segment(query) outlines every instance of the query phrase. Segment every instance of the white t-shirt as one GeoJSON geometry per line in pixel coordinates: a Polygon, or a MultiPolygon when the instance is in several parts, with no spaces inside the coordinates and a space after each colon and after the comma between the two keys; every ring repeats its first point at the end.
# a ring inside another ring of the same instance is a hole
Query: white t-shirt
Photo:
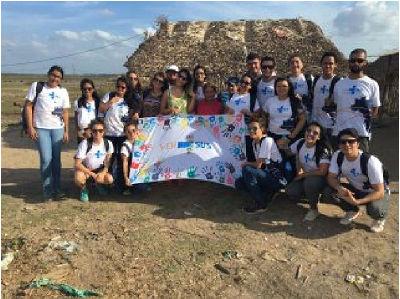
{"type": "Polygon", "coordinates": [[[329,90],[333,77],[327,80],[323,79],[322,75],[317,81],[314,87],[314,93],[312,113],[312,120],[317,122],[325,128],[333,128],[335,121],[335,119],[331,117],[328,113],[324,112],[322,109],[325,105],[325,100],[329,95],[329,90]]]}
{"type": "MultiPolygon", "coordinates": [[[[240,112],[242,109],[246,109],[250,111],[250,93],[243,94],[235,93],[231,98],[226,104],[228,107],[232,108],[235,112],[235,114],[242,113],[240,112]]],[[[257,100],[256,102],[253,111],[255,111],[260,108],[259,107],[257,100]]]]}
{"type": "Polygon", "coordinates": [[[96,109],[95,102],[94,100],[86,103],[86,106],[78,107],[78,100],[74,100],[74,111],[77,112],[77,122],[79,129],[83,129],[87,128],[92,120],[96,119],[96,109]]]}
{"type": "MultiPolygon", "coordinates": [[[[305,143],[302,145],[299,152],[297,150],[297,146],[300,141],[305,139],[300,139],[293,143],[290,147],[290,149],[293,154],[297,154],[299,159],[300,164],[302,168],[306,173],[318,170],[319,166],[318,168],[316,161],[315,152],[316,147],[314,146],[310,148],[307,147],[305,143]]],[[[330,164],[330,157],[328,152],[327,150],[322,153],[319,163],[322,164],[330,164]]]]}
{"type": "Polygon", "coordinates": [[[275,79],[273,79],[265,83],[263,80],[260,80],[257,86],[257,100],[259,104],[260,107],[264,107],[268,99],[275,96],[275,92],[274,87],[275,79]]]}
{"type": "MultiPolygon", "coordinates": [[[[359,79],[353,80],[347,77],[337,83],[334,88],[334,101],[337,105],[337,113],[336,124],[333,131],[333,135],[337,136],[340,131],[347,128],[355,128],[360,136],[365,137],[371,137],[371,132],[370,123],[360,110],[359,108],[352,109],[353,104],[357,107],[364,105],[369,108],[381,106],[379,94],[379,86],[377,82],[367,76],[365,76],[359,79]]],[[[364,109],[364,111],[368,113],[368,109],[364,109]]]]}
{"type": "Polygon", "coordinates": [[[252,144],[254,153],[257,160],[258,159],[265,159],[265,164],[270,164],[268,163],[275,162],[280,163],[282,160],[280,153],[273,138],[269,137],[266,137],[262,140],[261,145],[253,140],[252,144]]]}
{"type": "MultiPolygon", "coordinates": [[[[304,74],[303,73],[296,77],[294,77],[290,76],[289,79],[293,85],[294,91],[295,94],[299,94],[301,96],[307,96],[308,94],[308,88],[307,81],[304,74]]],[[[313,76],[311,76],[311,80],[313,81],[313,76]]]]}
{"type": "Polygon", "coordinates": [[[124,141],[122,146],[121,149],[120,153],[124,155],[129,158],[132,152],[133,144],[131,143],[127,140],[125,141],[124,141]]]}
{"type": "MultiPolygon", "coordinates": [[[[292,110],[289,98],[283,100],[279,100],[278,96],[274,96],[267,101],[265,107],[264,105],[264,109],[269,115],[269,121],[268,130],[274,134],[283,135],[289,135],[290,131],[287,129],[282,129],[281,127],[284,123],[284,121],[289,121],[292,117],[292,110]]],[[[299,105],[298,112],[302,112],[299,105]]]]}
{"type": "Polygon", "coordinates": [[[87,143],[87,139],[84,139],[78,146],[77,152],[75,156],[77,159],[81,159],[83,164],[88,168],[92,170],[96,169],[103,165],[104,160],[107,154],[112,154],[114,150],[113,146],[111,141],[105,139],[104,138],[100,144],[93,143],[91,148],[88,153],[86,153],[88,144],[87,143]],[[104,142],[108,142],[109,148],[107,152],[105,146],[104,142]]]}
{"type": "MultiPolygon", "coordinates": [[[[364,188],[364,184],[368,181],[368,178],[362,174],[360,158],[362,151],[360,151],[359,155],[355,161],[349,161],[344,157],[341,169],[342,171],[342,175],[347,178],[350,184],[358,190],[369,193],[375,191],[371,188],[364,188]]],[[[370,184],[379,184],[384,183],[383,176],[383,168],[381,163],[377,157],[371,156],[368,161],[368,166],[367,164],[369,180],[370,184]]],[[[337,175],[339,172],[339,168],[337,162],[337,156],[340,151],[336,151],[331,159],[331,163],[329,168],[329,172],[337,175]]]]}
{"type": "MultiPolygon", "coordinates": [[[[66,89],[58,86],[53,88],[48,87],[45,83],[42,90],[38,95],[36,103],[34,108],[33,119],[33,125],[35,128],[52,129],[58,129],[64,127],[63,114],[63,109],[70,108],[69,96],[66,89]]],[[[36,88],[37,82],[33,82],[26,96],[26,100],[33,102],[36,95],[36,88]]]]}
{"type": "MultiPolygon", "coordinates": [[[[119,137],[124,136],[124,125],[128,120],[129,109],[127,104],[122,97],[115,103],[106,111],[104,120],[105,126],[105,136],[110,136],[119,137]]],[[[109,97],[110,93],[108,93],[103,96],[102,103],[106,103],[110,100],[109,97]]]]}
{"type": "Polygon", "coordinates": [[[195,93],[195,97],[196,101],[200,101],[204,99],[205,98],[203,90],[203,87],[201,86],[197,86],[197,89],[195,93]]]}

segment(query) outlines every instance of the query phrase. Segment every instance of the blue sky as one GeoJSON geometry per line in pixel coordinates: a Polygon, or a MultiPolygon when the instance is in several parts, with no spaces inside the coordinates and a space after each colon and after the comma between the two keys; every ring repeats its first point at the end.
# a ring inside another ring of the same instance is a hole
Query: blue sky
{"type": "Polygon", "coordinates": [[[167,1],[159,2],[116,2],[108,1],[78,2],[30,2],[2,1],[1,6],[1,72],[45,73],[50,65],[57,64],[62,65],[67,73],[122,73],[127,70],[122,66],[127,56],[131,55],[143,39],[143,30],[152,30],[153,23],[157,16],[166,15],[171,22],[183,20],[222,20],[226,21],[244,19],[280,19],[301,17],[315,22],[346,56],[353,48],[360,47],[366,48],[371,55],[380,55],[398,50],[399,46],[399,7],[397,1],[387,2],[328,2],[324,1],[272,2],[220,2],[188,2],[184,1],[174,2],[167,1]],[[5,66],[9,64],[47,59],[103,46],[130,38],[130,40],[100,50],[71,57],[32,64],[26,64],[18,66],[5,66]]]}

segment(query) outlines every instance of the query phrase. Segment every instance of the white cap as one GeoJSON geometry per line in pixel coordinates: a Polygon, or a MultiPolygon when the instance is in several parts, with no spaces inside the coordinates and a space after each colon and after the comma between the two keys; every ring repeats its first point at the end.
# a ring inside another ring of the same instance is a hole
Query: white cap
{"type": "Polygon", "coordinates": [[[172,71],[179,72],[179,70],[178,66],[174,65],[171,65],[167,67],[166,71],[172,71]]]}

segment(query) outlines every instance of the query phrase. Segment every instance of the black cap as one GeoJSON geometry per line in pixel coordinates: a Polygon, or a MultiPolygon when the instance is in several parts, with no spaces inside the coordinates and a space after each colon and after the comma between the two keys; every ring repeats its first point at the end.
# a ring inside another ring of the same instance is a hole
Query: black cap
{"type": "Polygon", "coordinates": [[[347,128],[345,129],[344,129],[338,133],[338,137],[339,139],[344,135],[349,135],[353,137],[358,140],[359,139],[359,135],[356,129],[352,128],[347,128]]]}

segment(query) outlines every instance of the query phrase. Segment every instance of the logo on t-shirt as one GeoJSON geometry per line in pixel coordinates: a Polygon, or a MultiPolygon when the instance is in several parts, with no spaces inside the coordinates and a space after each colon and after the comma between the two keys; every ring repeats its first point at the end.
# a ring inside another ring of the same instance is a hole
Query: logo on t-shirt
{"type": "Polygon", "coordinates": [[[305,161],[305,163],[311,162],[313,159],[309,154],[308,152],[304,157],[305,161]]]}
{"type": "Polygon", "coordinates": [[[88,113],[90,113],[94,111],[93,107],[90,105],[89,104],[86,108],[88,113]]]}
{"type": "Polygon", "coordinates": [[[321,90],[322,94],[325,94],[326,91],[327,93],[328,89],[326,85],[323,85],[320,89],[320,92],[321,90]]]}
{"type": "Polygon", "coordinates": [[[105,156],[105,153],[100,151],[99,149],[94,155],[95,155],[97,159],[100,159],[104,154],[105,156]]]}
{"type": "Polygon", "coordinates": [[[242,98],[238,98],[234,100],[234,104],[237,106],[239,106],[241,104],[245,104],[245,102],[242,98]]]}
{"type": "Polygon", "coordinates": [[[353,177],[356,177],[360,175],[362,173],[357,172],[355,168],[352,168],[350,172],[353,177]]]}
{"type": "Polygon", "coordinates": [[[353,85],[352,87],[347,90],[353,95],[357,93],[358,92],[360,92],[360,90],[357,86],[353,85]]]}
{"type": "Polygon", "coordinates": [[[56,96],[55,92],[54,91],[48,94],[51,99],[54,100],[55,100],[56,96]]]}
{"type": "Polygon", "coordinates": [[[288,107],[284,107],[283,105],[277,108],[278,113],[281,113],[289,111],[289,108],[288,107]]]}

